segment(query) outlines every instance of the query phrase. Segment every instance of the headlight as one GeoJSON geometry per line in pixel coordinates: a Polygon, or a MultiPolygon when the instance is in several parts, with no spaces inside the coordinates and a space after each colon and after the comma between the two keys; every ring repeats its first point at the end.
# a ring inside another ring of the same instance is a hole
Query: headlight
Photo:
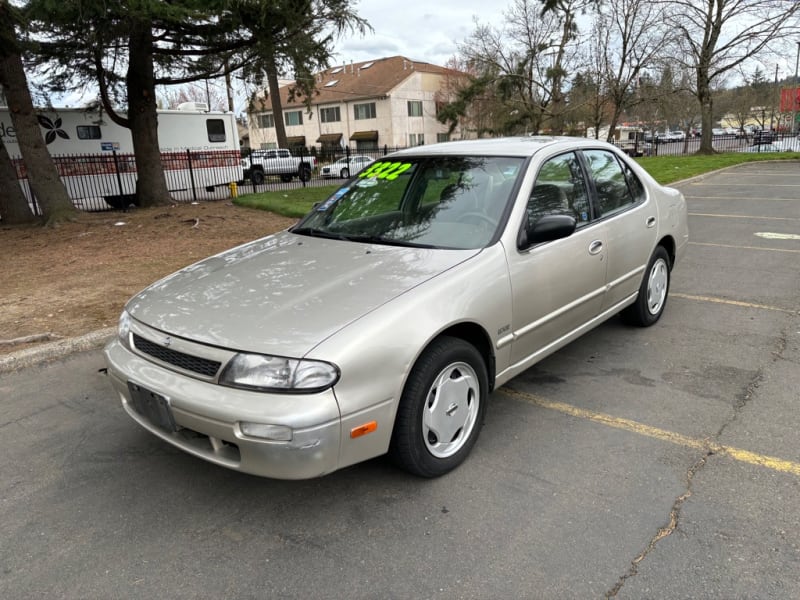
{"type": "Polygon", "coordinates": [[[265,391],[292,392],[313,392],[325,390],[335,384],[339,376],[338,368],[328,362],[309,360],[302,360],[255,354],[237,354],[226,366],[219,380],[220,384],[233,387],[265,391]]]}
{"type": "Polygon", "coordinates": [[[127,311],[123,310],[119,318],[118,325],[118,337],[120,341],[126,348],[130,348],[130,330],[131,318],[127,311]]]}

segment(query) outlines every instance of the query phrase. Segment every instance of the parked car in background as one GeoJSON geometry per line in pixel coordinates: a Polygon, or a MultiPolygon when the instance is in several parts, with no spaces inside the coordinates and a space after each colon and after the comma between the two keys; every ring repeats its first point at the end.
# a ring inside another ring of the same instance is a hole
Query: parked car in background
{"type": "Polygon", "coordinates": [[[672,140],[677,141],[684,141],[686,138],[685,132],[681,130],[674,130],[670,132],[670,133],[672,140]]]}
{"type": "Polygon", "coordinates": [[[777,133],[769,130],[760,129],[753,132],[753,144],[768,144],[773,142],[778,139],[777,133]]]}
{"type": "Polygon", "coordinates": [[[121,314],[117,336],[105,348],[109,379],[126,413],[144,429],[187,453],[223,467],[266,477],[290,479],[312,478],[387,453],[396,465],[420,477],[437,477],[459,466],[476,443],[493,390],[619,312],[630,325],[653,326],[666,309],[672,267],[684,254],[688,244],[687,205],[680,191],[659,185],[645,170],[613,145],[589,139],[537,136],[453,142],[411,148],[380,158],[332,194],[290,229],[231,249],[160,280],[130,300],[121,314]]]}
{"type": "Polygon", "coordinates": [[[374,162],[374,158],[363,155],[352,155],[348,157],[343,157],[332,163],[327,165],[323,165],[320,169],[320,175],[324,178],[348,178],[352,175],[354,175],[370,164],[374,162]]]}
{"type": "Polygon", "coordinates": [[[760,144],[755,144],[741,150],[739,152],[750,153],[758,153],[777,152],[781,152],[787,150],[776,143],[758,143],[760,144]]]}
{"type": "Polygon", "coordinates": [[[727,134],[726,133],[725,129],[721,128],[713,128],[712,131],[712,136],[715,137],[723,137],[727,134]]]}
{"type": "Polygon", "coordinates": [[[287,182],[291,181],[293,177],[297,177],[304,182],[309,181],[316,164],[316,158],[310,155],[296,156],[288,149],[268,149],[264,150],[255,150],[248,156],[243,157],[241,161],[244,177],[249,179],[256,185],[263,184],[267,175],[278,175],[282,181],[287,182]]]}

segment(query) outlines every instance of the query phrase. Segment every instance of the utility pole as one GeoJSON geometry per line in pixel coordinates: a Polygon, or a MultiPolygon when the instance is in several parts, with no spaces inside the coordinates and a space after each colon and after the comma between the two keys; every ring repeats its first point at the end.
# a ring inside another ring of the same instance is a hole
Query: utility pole
{"type": "MultiPolygon", "coordinates": [[[[773,99],[771,111],[770,122],[770,132],[774,131],[774,126],[775,100],[773,99]]],[[[778,65],[776,64],[775,71],[774,86],[776,93],[778,90],[778,65]]]]}
{"type": "Polygon", "coordinates": [[[800,40],[797,43],[797,51],[795,71],[792,89],[792,127],[791,129],[793,136],[796,132],[796,122],[798,99],[798,67],[800,64],[800,40]]]}

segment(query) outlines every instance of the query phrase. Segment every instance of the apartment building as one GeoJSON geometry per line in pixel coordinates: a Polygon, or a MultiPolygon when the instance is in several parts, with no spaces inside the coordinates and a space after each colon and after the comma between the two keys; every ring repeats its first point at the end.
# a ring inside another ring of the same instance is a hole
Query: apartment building
{"type": "MultiPolygon", "coordinates": [[[[363,151],[385,147],[404,147],[462,138],[459,128],[448,136],[448,125],[440,123],[436,117],[439,108],[452,97],[454,84],[463,74],[446,68],[397,56],[370,61],[338,65],[316,75],[317,92],[313,97],[310,109],[300,100],[290,100],[291,82],[280,87],[283,120],[290,147],[323,146],[331,149],[347,146],[363,151]]],[[[257,98],[256,111],[249,113],[250,146],[254,149],[276,148],[275,117],[266,91],[257,98]]]]}

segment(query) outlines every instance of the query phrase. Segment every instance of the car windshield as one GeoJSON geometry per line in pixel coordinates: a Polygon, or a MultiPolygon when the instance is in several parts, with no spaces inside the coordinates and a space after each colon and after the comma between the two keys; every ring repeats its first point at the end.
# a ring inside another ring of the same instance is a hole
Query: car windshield
{"type": "Polygon", "coordinates": [[[389,158],[372,163],[353,181],[341,188],[319,205],[292,229],[295,234],[328,237],[354,241],[435,248],[472,249],[484,247],[493,241],[504,215],[514,183],[520,174],[524,160],[518,157],[438,156],[410,158],[389,158]]]}

